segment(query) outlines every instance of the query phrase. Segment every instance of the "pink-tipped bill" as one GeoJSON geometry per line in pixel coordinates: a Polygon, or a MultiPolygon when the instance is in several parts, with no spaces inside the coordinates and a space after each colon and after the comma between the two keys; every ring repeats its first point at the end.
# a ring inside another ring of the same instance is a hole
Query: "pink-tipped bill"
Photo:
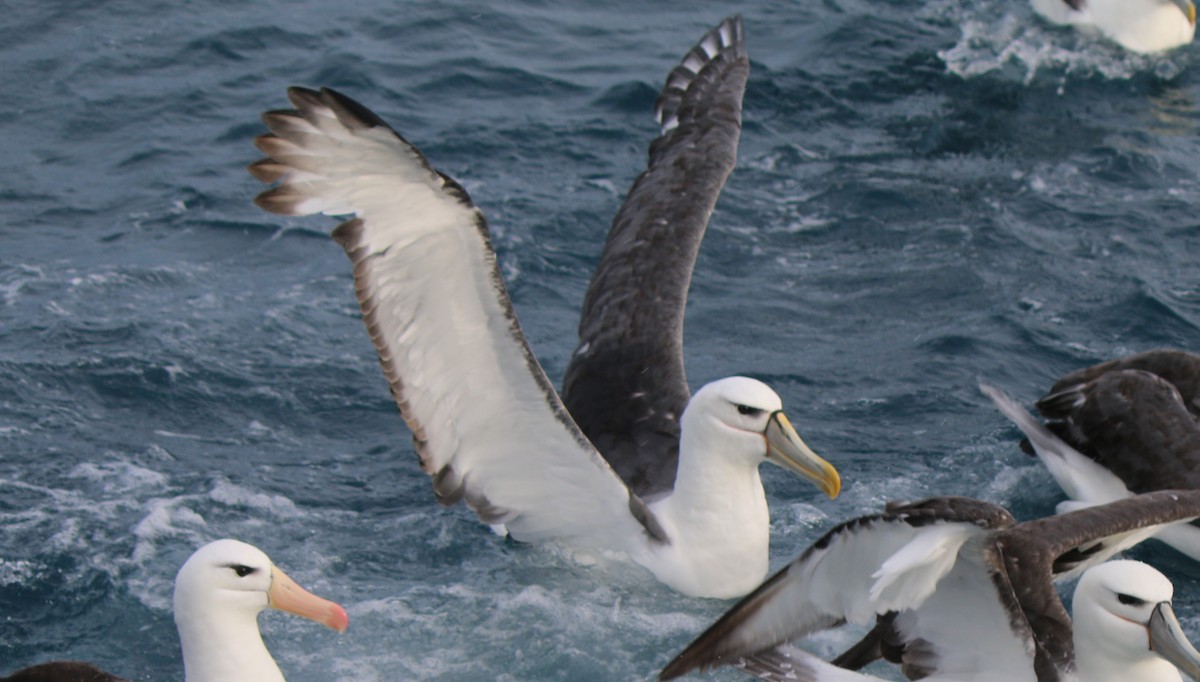
{"type": "Polygon", "coordinates": [[[267,594],[269,604],[272,608],[294,614],[315,621],[339,632],[344,632],[348,626],[348,615],[340,605],[312,594],[300,586],[279,568],[272,566],[272,582],[267,594]]]}

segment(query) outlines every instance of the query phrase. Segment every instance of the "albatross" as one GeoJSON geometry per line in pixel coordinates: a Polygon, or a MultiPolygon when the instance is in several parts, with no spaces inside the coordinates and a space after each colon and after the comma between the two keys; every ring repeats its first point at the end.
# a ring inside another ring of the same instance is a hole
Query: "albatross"
{"type": "Polygon", "coordinates": [[[693,669],[735,664],[765,679],[806,680],[812,682],[865,682],[878,679],[828,663],[788,642],[846,623],[876,624],[858,649],[874,651],[874,656],[861,655],[854,667],[880,656],[900,664],[908,678],[939,682],[1047,682],[1060,680],[1178,682],[1177,666],[1195,679],[1200,673],[1200,654],[1188,642],[1171,608],[1172,585],[1159,572],[1139,562],[1102,562],[1142,539],[1159,524],[1179,522],[1200,515],[1200,491],[1161,491],[1019,524],[1001,507],[974,499],[946,497],[890,506],[883,513],[861,517],[837,526],[723,616],[663,669],[660,679],[674,679],[693,669]],[[1082,573],[1073,598],[1074,624],[1056,593],[1055,582],[1082,573]]]}
{"type": "MultiPolygon", "coordinates": [[[[341,606],[316,596],[305,590],[272,563],[265,553],[252,545],[231,539],[213,541],[199,549],[181,566],[175,581],[174,612],[183,654],[186,682],[284,682],[284,677],[263,642],[257,623],[257,615],[268,607],[308,618],[342,633],[348,625],[348,617],[341,606]]],[[[88,663],[62,661],[41,664],[18,671],[0,682],[127,682],[88,663]]]]}
{"type": "Polygon", "coordinates": [[[86,662],[72,661],[57,661],[37,665],[22,669],[7,677],[0,677],[0,682],[129,682],[128,680],[113,675],[86,662]]]}
{"type": "Polygon", "coordinates": [[[833,498],[841,489],[837,471],[804,443],[784,414],[780,397],[762,382],[742,376],[716,380],[690,395],[681,360],[683,310],[697,249],[721,189],[734,164],[741,125],[741,103],[749,68],[741,17],[731,17],[707,33],[671,72],[654,109],[662,131],[650,146],[648,167],[635,181],[616,217],[581,315],[579,343],[567,373],[564,405],[525,340],[497,266],[485,218],[459,183],[435,169],[418,150],[363,105],[333,90],[288,89],[293,109],[263,114],[270,132],[255,143],[269,157],[249,166],[255,178],[278,185],[256,197],[259,207],[289,217],[319,213],[352,216],[332,233],[352,261],[356,294],[384,373],[439,502],[448,505],[464,500],[486,524],[500,527],[519,542],[554,541],[572,548],[613,552],[648,568],[660,581],[688,595],[728,599],[750,591],[768,571],[769,513],[757,466],[765,460],[795,471],[833,498]]]}
{"type": "MultiPolygon", "coordinates": [[[[1200,356],[1178,350],[1160,349],[1127,356],[1073,372],[1059,379],[1035,405],[1047,421],[1043,424],[1000,389],[982,383],[980,388],[1026,437],[1021,447],[1039,458],[1070,499],[1059,505],[1060,511],[1119,499],[1133,494],[1166,489],[1200,489],[1200,424],[1196,421],[1200,406],[1200,356]]],[[[1167,527],[1155,537],[1194,559],[1200,560],[1200,526],[1186,524],[1167,527]]]]}
{"type": "Polygon", "coordinates": [[[1093,28],[1130,51],[1148,53],[1164,51],[1192,42],[1195,30],[1196,8],[1192,0],[1031,0],[1036,12],[1053,23],[1093,28]]]}

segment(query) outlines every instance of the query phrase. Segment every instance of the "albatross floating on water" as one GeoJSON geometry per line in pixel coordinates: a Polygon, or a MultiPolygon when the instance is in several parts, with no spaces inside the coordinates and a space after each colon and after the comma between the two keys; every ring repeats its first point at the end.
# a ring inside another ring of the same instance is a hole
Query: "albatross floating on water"
{"type": "Polygon", "coordinates": [[[225,539],[212,542],[199,549],[184,564],[176,576],[174,596],[174,615],[182,647],[186,682],[284,682],[283,676],[262,640],[256,616],[267,607],[305,617],[342,633],[348,626],[348,617],[341,606],[307,592],[273,564],[266,554],[254,546],[235,540],[225,539]]]}
{"type": "MultiPolygon", "coordinates": [[[[1200,408],[1200,356],[1176,350],[1153,350],[1095,365],[1062,377],[1036,405],[1047,421],[1045,426],[999,389],[981,383],[981,389],[1027,438],[1022,447],[1042,461],[1071,501],[1060,504],[1060,511],[1119,499],[1133,494],[1166,489],[1200,489],[1200,424],[1196,421],[1200,408]]],[[[1196,560],[1200,560],[1200,527],[1194,524],[1172,525],[1155,536],[1196,560]]]]}
{"type": "MultiPolygon", "coordinates": [[[[200,548],[182,566],[175,579],[174,612],[184,658],[185,682],[285,682],[282,674],[263,642],[257,623],[258,613],[269,607],[305,617],[341,632],[348,626],[348,618],[342,607],[307,592],[273,564],[261,550],[243,542],[227,539],[212,542],[200,548]]],[[[0,682],[127,682],[86,663],[74,662],[51,662],[23,669],[0,682]]]]}
{"type": "Polygon", "coordinates": [[[1174,48],[1192,42],[1195,30],[1196,10],[1193,0],[1032,0],[1033,7],[1037,13],[1054,23],[1094,28],[1128,50],[1143,53],[1157,52],[1174,48]]]}
{"type": "Polygon", "coordinates": [[[581,342],[566,376],[566,408],[525,342],[496,264],[484,217],[458,182],[432,168],[421,153],[364,106],[332,90],[289,89],[294,110],[269,112],[262,117],[272,132],[255,141],[268,158],[249,167],[255,178],[280,184],[256,198],[259,207],[284,215],[354,215],[333,232],[353,263],[357,295],[382,367],[440,503],[464,501],[488,524],[501,525],[518,541],[554,540],[575,548],[617,551],[649,569],[664,583],[689,595],[726,598],[743,594],[757,585],[768,570],[769,515],[757,467],[764,459],[796,471],[834,498],[841,487],[836,470],[806,446],[783,414],[779,395],[757,380],[736,376],[707,384],[689,398],[681,357],[683,309],[696,252],[721,188],[736,161],[742,98],[749,67],[740,17],[731,17],[705,35],[670,74],[655,109],[663,131],[650,147],[649,168],[636,180],[617,216],[587,297],[580,327],[581,342]]]}
{"type": "Polygon", "coordinates": [[[765,679],[806,680],[812,682],[865,682],[878,679],[828,663],[788,643],[845,622],[876,625],[860,646],[855,668],[881,656],[900,664],[907,677],[935,682],[1004,682],[1085,680],[1089,682],[1178,682],[1177,665],[1193,677],[1200,675],[1200,655],[1187,641],[1170,607],[1171,583],[1154,569],[1136,562],[1100,563],[1145,537],[1156,524],[1177,522],[1200,515],[1200,491],[1161,491],[1016,525],[1006,510],[989,503],[963,498],[935,498],[907,505],[890,505],[887,511],[840,524],[718,620],[663,670],[660,679],[674,679],[693,669],[735,664],[765,679]],[[1054,581],[1083,573],[1074,596],[1075,627],[1055,592],[1054,581]]]}

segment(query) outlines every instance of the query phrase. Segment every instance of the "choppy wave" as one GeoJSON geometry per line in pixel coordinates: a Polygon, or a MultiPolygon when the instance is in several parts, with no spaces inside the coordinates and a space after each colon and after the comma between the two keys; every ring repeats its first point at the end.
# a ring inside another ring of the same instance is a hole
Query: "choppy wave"
{"type": "MultiPolygon", "coordinates": [[[[578,306],[609,222],[657,130],[651,105],[670,67],[708,27],[737,8],[712,0],[684,5],[419,2],[339,4],[270,0],[197,4],[122,1],[14,7],[0,43],[10,88],[0,112],[7,147],[0,176],[0,662],[0,672],[50,658],[86,658],[135,680],[182,679],[170,605],[174,571],[200,542],[231,535],[260,545],[299,582],[348,606],[352,628],[342,636],[272,613],[261,624],[290,680],[648,679],[727,605],[670,594],[637,567],[499,539],[462,507],[437,507],[362,329],[345,260],[321,220],[276,220],[251,206],[257,184],[246,174],[261,111],[284,106],[287,85],[333,85],[372,107],[465,186],[487,214],[521,322],[552,378],[561,375],[574,344],[578,306]]],[[[692,384],[734,372],[761,377],[776,386],[804,439],[843,470],[845,491],[834,503],[776,469],[763,469],[772,509],[773,565],[779,566],[836,522],[894,499],[952,492],[1006,503],[1022,519],[1052,512],[1060,494],[975,387],[981,376],[1029,402],[1061,372],[1151,345],[1193,346],[1200,314],[1198,128],[1192,49],[1151,57],[1128,55],[1100,39],[1042,24],[1024,3],[940,1],[783,3],[743,8],[753,62],[739,159],[700,253],[687,320],[687,363],[692,384]]],[[[1172,569],[1182,622],[1198,631],[1196,571],[1159,547],[1137,550],[1172,569]]],[[[824,655],[850,644],[855,633],[839,631],[813,640],[824,655]]]]}

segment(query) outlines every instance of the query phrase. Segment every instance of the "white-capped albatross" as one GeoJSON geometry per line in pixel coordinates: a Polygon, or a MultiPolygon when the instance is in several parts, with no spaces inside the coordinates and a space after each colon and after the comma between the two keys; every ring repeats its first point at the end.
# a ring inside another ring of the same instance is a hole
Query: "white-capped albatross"
{"type": "Polygon", "coordinates": [[[698,668],[733,664],[766,679],[808,680],[812,682],[862,682],[879,679],[832,665],[790,643],[815,632],[848,623],[871,624],[883,657],[900,664],[908,678],[934,682],[1045,682],[1066,680],[1164,682],[1180,680],[1176,665],[1194,677],[1200,673],[1200,654],[1188,643],[1170,608],[1171,584],[1153,569],[1130,561],[1106,565],[1101,562],[1144,537],[1156,524],[1177,522],[1200,515],[1200,491],[1161,491],[1016,525],[1006,510],[989,503],[963,498],[935,498],[907,505],[889,505],[888,511],[840,524],[719,619],[665,668],[659,679],[673,679],[698,668]],[[1054,581],[1085,571],[1074,596],[1075,627],[1056,593],[1054,581]]]}
{"type": "MultiPolygon", "coordinates": [[[[268,607],[308,618],[340,632],[348,627],[348,618],[341,606],[316,596],[303,589],[272,563],[265,553],[253,546],[236,540],[225,539],[212,542],[198,549],[183,565],[176,576],[173,608],[184,659],[185,682],[284,682],[283,675],[263,642],[257,623],[257,615],[268,607]]],[[[0,682],[128,682],[87,663],[70,661],[60,661],[40,664],[18,671],[0,682]]]]}
{"type": "Polygon", "coordinates": [[[1083,27],[1091,27],[1128,50],[1141,53],[1152,53],[1171,49],[1192,42],[1195,30],[1196,8],[1192,0],[1032,0],[1033,9],[1040,15],[1053,23],[1083,27]]]}
{"type": "Polygon", "coordinates": [[[383,370],[440,502],[466,501],[485,523],[502,525],[518,541],[554,540],[576,548],[613,550],[650,569],[662,582],[689,595],[725,598],[746,593],[768,570],[769,515],[757,467],[765,459],[800,473],[832,497],[841,489],[837,471],[806,446],[784,416],[779,395],[757,380],[738,376],[709,383],[688,399],[680,355],[683,306],[695,252],[721,187],[735,164],[742,98],[749,67],[741,17],[731,17],[706,34],[671,73],[656,108],[663,131],[651,145],[648,169],[637,179],[617,217],[582,316],[581,340],[567,378],[568,411],[526,343],[496,264],[484,217],[459,184],[433,168],[421,153],[362,105],[332,90],[289,89],[294,110],[269,112],[262,117],[272,132],[255,141],[269,157],[249,167],[257,179],[280,184],[255,199],[265,210],[286,215],[354,215],[333,232],[353,263],[357,295],[383,370]],[[617,443],[642,439],[632,402],[644,397],[668,436],[633,456],[617,443]],[[648,372],[648,383],[595,390],[594,372],[627,373],[626,361],[648,372]],[[629,351],[639,325],[658,349],[629,351]],[[665,297],[663,304],[630,304],[628,296],[665,297]],[[658,462],[675,454],[674,420],[678,419],[678,466],[658,462]]]}
{"type": "MultiPolygon", "coordinates": [[[[1154,350],[1109,361],[1063,376],[1036,405],[1047,421],[1044,425],[999,389],[981,383],[981,389],[1024,434],[1023,449],[1041,460],[1071,501],[1059,505],[1062,510],[1114,500],[1133,494],[1165,489],[1200,489],[1200,428],[1196,414],[1200,409],[1200,357],[1183,351],[1154,350]]],[[[1200,526],[1188,524],[1168,527],[1155,537],[1200,561],[1200,526]]]]}

